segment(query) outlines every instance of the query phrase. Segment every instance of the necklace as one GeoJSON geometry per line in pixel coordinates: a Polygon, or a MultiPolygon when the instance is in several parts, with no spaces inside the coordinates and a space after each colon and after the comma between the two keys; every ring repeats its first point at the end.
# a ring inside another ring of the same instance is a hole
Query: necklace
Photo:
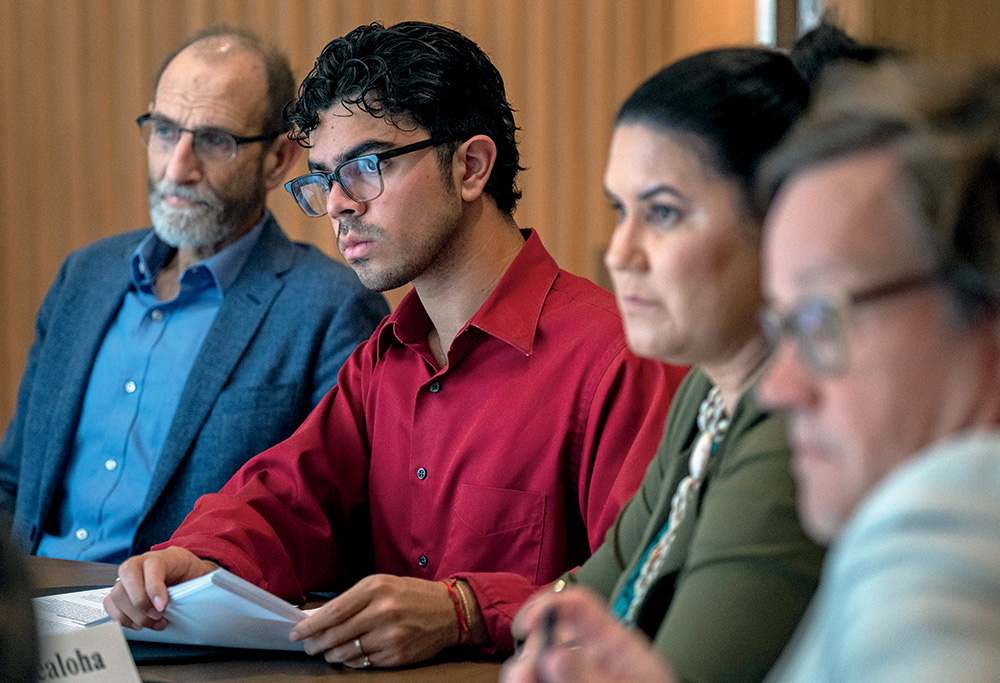
{"type": "Polygon", "coordinates": [[[699,433],[689,459],[689,473],[680,481],[672,499],[667,528],[650,551],[635,581],[632,598],[624,618],[625,624],[634,624],[637,613],[661,568],[689,506],[695,499],[706,476],[708,463],[715,445],[723,440],[730,424],[719,389],[714,385],[700,405],[697,420],[699,433]]]}

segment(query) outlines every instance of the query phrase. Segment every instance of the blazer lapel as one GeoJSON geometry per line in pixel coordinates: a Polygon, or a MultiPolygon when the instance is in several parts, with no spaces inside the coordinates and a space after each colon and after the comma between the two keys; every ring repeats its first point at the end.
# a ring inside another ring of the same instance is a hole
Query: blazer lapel
{"type": "Polygon", "coordinates": [[[43,473],[39,481],[41,509],[48,509],[57,488],[63,481],[66,466],[72,454],[78,421],[95,358],[108,328],[116,315],[131,284],[129,259],[135,247],[147,233],[143,232],[127,242],[121,251],[114,252],[107,261],[95,262],[89,271],[74,279],[74,286],[58,310],[54,311],[47,334],[52,341],[45,350],[52,353],[39,361],[38,368],[47,375],[36,377],[38,386],[58,387],[59,397],[47,403],[52,409],[45,436],[46,452],[42,459],[43,473]]]}
{"type": "MultiPolygon", "coordinates": [[[[697,402],[683,410],[668,425],[668,431],[663,440],[668,443],[683,443],[683,450],[671,460],[663,475],[662,488],[639,545],[644,551],[658,540],[669,519],[672,500],[679,483],[689,472],[689,457],[699,433],[696,424],[699,401],[697,402]]],[[[679,571],[686,560],[700,505],[700,494],[689,506],[657,575],[657,579],[679,571]]],[[[638,567],[643,553],[637,553],[619,579],[613,594],[617,596],[638,567]]],[[[697,376],[686,381],[697,382],[691,389],[694,394],[700,396],[707,392],[710,385],[707,379],[697,376]]]]}
{"type": "Polygon", "coordinates": [[[152,478],[142,514],[143,518],[149,513],[190,450],[218,397],[259,328],[273,301],[284,286],[280,276],[291,267],[294,259],[294,246],[272,218],[265,225],[257,244],[251,252],[240,274],[227,292],[184,386],[177,409],[152,478]]]}

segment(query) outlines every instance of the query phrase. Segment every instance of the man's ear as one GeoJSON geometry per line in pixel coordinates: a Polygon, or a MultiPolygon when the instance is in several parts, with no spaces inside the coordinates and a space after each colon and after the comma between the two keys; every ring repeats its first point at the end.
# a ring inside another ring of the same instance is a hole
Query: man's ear
{"type": "Polygon", "coordinates": [[[470,202],[479,198],[482,194],[490,176],[497,157],[497,149],[493,140],[485,135],[477,135],[470,138],[458,146],[455,155],[455,176],[463,201],[470,202]]]}
{"type": "Polygon", "coordinates": [[[281,184],[288,172],[298,159],[303,150],[297,141],[289,139],[286,135],[282,134],[271,143],[265,155],[263,166],[263,177],[265,186],[269,192],[281,184]]]}

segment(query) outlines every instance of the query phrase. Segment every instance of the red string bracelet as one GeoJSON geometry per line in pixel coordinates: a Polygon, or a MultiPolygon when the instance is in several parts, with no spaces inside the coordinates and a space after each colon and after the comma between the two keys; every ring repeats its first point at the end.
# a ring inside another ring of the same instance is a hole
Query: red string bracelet
{"type": "Polygon", "coordinates": [[[466,588],[468,588],[467,582],[464,589],[462,581],[456,581],[455,585],[455,589],[459,597],[463,614],[466,618],[467,632],[471,632],[471,613],[466,595],[466,588]]]}
{"type": "Polygon", "coordinates": [[[446,586],[453,603],[456,612],[459,630],[458,644],[462,644],[465,635],[469,633],[468,625],[456,589],[457,578],[447,579],[442,581],[446,586]]]}

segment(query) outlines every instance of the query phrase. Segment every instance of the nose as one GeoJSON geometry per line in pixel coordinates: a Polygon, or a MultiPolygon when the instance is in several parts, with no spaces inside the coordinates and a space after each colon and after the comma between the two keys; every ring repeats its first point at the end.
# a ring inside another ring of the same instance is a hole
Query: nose
{"type": "Polygon", "coordinates": [[[170,152],[164,172],[165,178],[177,185],[195,185],[205,176],[202,162],[194,148],[192,134],[184,131],[170,152]]]}
{"type": "Polygon", "coordinates": [[[608,271],[644,270],[648,268],[648,261],[642,245],[641,228],[631,219],[626,217],[619,222],[614,230],[605,255],[605,264],[608,271]]]}
{"type": "Polygon", "coordinates": [[[793,343],[786,340],[778,345],[772,354],[758,390],[758,398],[762,405],[772,409],[809,409],[818,403],[817,379],[809,368],[805,365],[793,343]]]}
{"type": "Polygon", "coordinates": [[[368,202],[357,202],[347,195],[339,183],[333,182],[328,194],[326,205],[327,212],[329,216],[334,223],[341,217],[354,216],[358,216],[366,213],[368,202]]]}

